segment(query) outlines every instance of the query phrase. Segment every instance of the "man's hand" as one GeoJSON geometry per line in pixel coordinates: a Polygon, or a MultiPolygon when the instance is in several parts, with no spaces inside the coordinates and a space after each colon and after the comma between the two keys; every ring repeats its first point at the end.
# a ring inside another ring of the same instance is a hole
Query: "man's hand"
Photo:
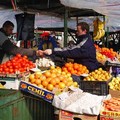
{"type": "Polygon", "coordinates": [[[36,53],[37,56],[39,56],[43,57],[44,55],[44,51],[40,50],[37,50],[36,53]]]}
{"type": "Polygon", "coordinates": [[[45,53],[43,54],[50,55],[52,54],[52,50],[51,49],[47,49],[43,51],[45,53]]]}

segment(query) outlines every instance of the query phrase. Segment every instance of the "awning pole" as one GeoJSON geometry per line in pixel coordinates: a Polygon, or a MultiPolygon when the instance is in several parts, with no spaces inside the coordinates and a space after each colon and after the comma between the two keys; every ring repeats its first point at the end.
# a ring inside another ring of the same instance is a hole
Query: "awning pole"
{"type": "Polygon", "coordinates": [[[67,22],[68,16],[68,10],[65,6],[65,8],[64,21],[64,47],[68,46],[67,45],[67,40],[68,34],[67,36],[68,30],[67,22]]]}
{"type": "MultiPolygon", "coordinates": [[[[103,45],[104,47],[108,44],[105,44],[105,37],[102,38],[103,45]]],[[[103,22],[105,22],[105,16],[103,16],[103,22]]],[[[105,31],[105,27],[106,27],[104,23],[104,29],[105,31]]]]}
{"type": "Polygon", "coordinates": [[[107,32],[106,39],[107,47],[109,47],[108,43],[109,41],[108,42],[109,34],[109,27],[107,27],[107,32]]]}
{"type": "Polygon", "coordinates": [[[76,27],[78,25],[78,21],[79,21],[77,16],[76,19],[76,27]]]}

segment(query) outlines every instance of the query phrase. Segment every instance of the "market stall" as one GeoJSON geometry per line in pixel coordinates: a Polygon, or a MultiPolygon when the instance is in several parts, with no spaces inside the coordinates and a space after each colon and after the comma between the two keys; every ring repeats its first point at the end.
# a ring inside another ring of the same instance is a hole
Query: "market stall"
{"type": "Polygon", "coordinates": [[[27,56],[23,56],[19,54],[13,57],[8,61],[0,65],[0,89],[0,101],[1,99],[0,106],[0,119],[11,120],[15,119],[18,120],[40,120],[38,119],[47,120],[53,120],[55,117],[54,113],[58,110],[57,114],[58,118],[56,117],[57,120],[72,120],[78,118],[84,120],[98,120],[96,119],[105,120],[112,119],[119,120],[120,115],[119,113],[120,109],[119,89],[120,91],[119,64],[120,66],[119,54],[111,49],[105,48],[101,48],[95,44],[97,57],[96,58],[101,65],[101,67],[94,71],[90,72],[89,71],[86,66],[73,62],[66,62],[61,66],[56,65],[56,62],[49,57],[39,58],[34,63],[27,58],[27,56]],[[117,92],[116,98],[112,98],[115,92],[117,92]],[[54,108],[58,109],[55,111],[54,108]]]}
{"type": "MultiPolygon", "coordinates": [[[[57,108],[64,110],[59,112],[59,119],[62,120],[67,119],[68,115],[71,119],[75,118],[79,118],[84,120],[89,119],[93,120],[97,120],[99,114],[101,115],[99,120],[110,118],[114,118],[119,116],[119,107],[114,107],[109,104],[109,100],[115,101],[119,104],[119,95],[115,98],[111,98],[108,94],[114,95],[113,91],[119,92],[119,83],[120,79],[119,77],[119,72],[115,75],[114,72],[107,69],[100,68],[90,73],[89,72],[86,67],[80,64],[76,63],[65,63],[62,67],[56,66],[54,62],[47,58],[40,59],[36,60],[36,67],[33,62],[29,61],[27,57],[18,55],[5,63],[0,65],[0,68],[4,67],[0,72],[1,78],[0,83],[1,81],[1,91],[0,89],[1,97],[1,103],[0,107],[3,113],[0,117],[2,119],[6,119],[5,112],[8,108],[10,111],[8,109],[9,116],[10,114],[12,120],[12,117],[17,117],[18,119],[24,119],[26,114],[26,119],[31,119],[31,120],[36,118],[36,120],[41,119],[54,119],[54,110],[53,106],[57,108]],[[19,61],[24,60],[25,64],[24,65],[24,71],[18,67],[16,71],[16,65],[12,72],[10,65],[15,59],[20,59],[15,63],[19,62],[19,66],[23,64],[23,62],[20,63],[19,61]],[[88,99],[85,104],[87,107],[82,104],[78,106],[78,103],[75,103],[76,99],[78,100],[79,104],[83,102],[87,97],[88,99]],[[95,106],[95,100],[97,100],[96,106],[97,107],[93,109],[91,105],[95,106]],[[8,67],[7,72],[4,68],[5,65],[8,67]],[[101,102],[105,104],[105,108],[100,104],[101,102]],[[22,110],[24,109],[25,111],[25,116],[22,110]],[[17,89],[15,90],[7,90],[9,89],[17,89]],[[42,115],[44,111],[45,116],[42,115]],[[68,103],[64,103],[65,100],[68,103]],[[80,108],[75,109],[79,106],[80,108]],[[89,92],[85,94],[84,92],[89,92]],[[73,110],[72,103],[74,107],[73,110]],[[106,108],[106,103],[108,106],[106,108]],[[92,93],[93,94],[88,94],[88,93],[92,93]],[[88,108],[85,110],[82,109],[88,108]],[[94,104],[90,104],[93,102],[94,104]],[[12,113],[9,112],[12,111],[12,113]]],[[[97,57],[100,63],[104,65],[104,63],[109,59],[113,60],[119,64],[119,61],[114,60],[119,58],[117,58],[117,53],[107,48],[100,48],[96,45],[97,53],[98,51],[97,57]],[[101,52],[106,57],[101,58],[101,52]],[[107,53],[112,52],[111,55],[107,53]]]]}
{"type": "MultiPolygon", "coordinates": [[[[31,120],[36,118],[36,120],[41,119],[54,119],[54,108],[57,108],[60,119],[64,120],[70,114],[71,119],[75,118],[79,118],[84,120],[88,119],[97,120],[100,113],[100,119],[112,117],[107,114],[111,114],[109,113],[116,115],[119,110],[119,98],[112,98],[109,94],[109,88],[115,90],[119,90],[119,72],[115,73],[109,66],[111,67],[112,65],[105,64],[108,62],[120,65],[119,58],[119,54],[112,49],[104,48],[100,48],[99,46],[95,45],[96,50],[97,54],[97,59],[102,65],[102,67],[95,70],[90,73],[86,66],[78,63],[72,62],[66,62],[61,66],[57,66],[55,61],[48,57],[39,58],[35,60],[35,62],[30,61],[28,57],[18,54],[10,59],[10,60],[5,62],[0,65],[1,85],[2,90],[1,91],[1,106],[3,114],[6,114],[6,108],[10,109],[9,113],[11,117],[11,119],[16,117],[20,120],[22,114],[24,120],[25,114],[24,116],[23,108],[25,109],[27,120],[30,117],[31,120]],[[109,101],[113,100],[112,101],[112,106],[110,106],[109,101]],[[107,113],[105,117],[105,112],[109,112],[107,113]],[[9,89],[7,92],[6,93],[6,89],[9,89]],[[16,89],[15,90],[9,90],[11,89],[16,89]],[[114,106],[114,101],[116,102],[114,106]],[[118,106],[115,105],[118,103],[118,106]],[[40,110],[37,108],[41,108],[40,110]],[[3,93],[4,90],[4,95],[3,93]]],[[[6,119],[6,116],[1,115],[0,118],[2,119],[6,119]]]]}

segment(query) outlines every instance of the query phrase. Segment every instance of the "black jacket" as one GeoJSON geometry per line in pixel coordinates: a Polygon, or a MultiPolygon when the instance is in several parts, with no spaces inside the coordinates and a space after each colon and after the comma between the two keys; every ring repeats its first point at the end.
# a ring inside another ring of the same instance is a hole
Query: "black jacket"
{"type": "Polygon", "coordinates": [[[74,62],[76,62],[86,66],[89,70],[90,71],[92,71],[98,68],[98,63],[96,59],[96,50],[94,46],[94,42],[92,40],[90,35],[88,34],[84,35],[82,35],[78,37],[78,40],[76,45],[70,48],[68,47],[62,49],[58,48],[55,48],[53,52],[53,54],[58,55],[60,56],[74,59],[74,62]]]}
{"type": "Polygon", "coordinates": [[[1,64],[4,54],[12,55],[16,55],[18,53],[22,55],[27,55],[28,57],[32,57],[34,60],[36,57],[36,52],[35,51],[31,49],[27,49],[18,47],[11,42],[8,38],[8,37],[3,30],[2,28],[0,31],[0,55],[1,53],[0,58],[0,62],[1,64]]]}

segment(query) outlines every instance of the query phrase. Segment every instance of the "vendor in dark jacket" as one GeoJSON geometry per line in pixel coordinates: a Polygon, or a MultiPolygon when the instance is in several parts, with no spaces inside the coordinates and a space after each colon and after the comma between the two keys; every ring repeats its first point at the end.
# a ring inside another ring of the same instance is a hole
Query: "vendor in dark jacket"
{"type": "Polygon", "coordinates": [[[49,49],[45,50],[44,53],[49,55],[51,54],[58,55],[62,57],[65,57],[74,59],[74,62],[76,62],[86,66],[90,72],[96,70],[94,69],[98,69],[98,65],[99,65],[96,59],[96,50],[94,46],[94,43],[89,33],[89,25],[87,23],[84,22],[78,23],[77,28],[77,33],[78,39],[76,45],[71,47],[72,48],[68,47],[62,49],[60,48],[56,48],[52,51],[49,49]]]}
{"type": "Polygon", "coordinates": [[[16,55],[18,53],[22,55],[27,55],[29,57],[36,58],[38,56],[42,56],[43,54],[43,52],[39,50],[37,51],[31,49],[27,49],[18,47],[12,42],[11,41],[8,37],[8,36],[12,35],[12,32],[14,28],[14,24],[10,21],[6,21],[3,25],[1,29],[0,30],[0,63],[1,63],[5,54],[10,55],[16,55]]]}

